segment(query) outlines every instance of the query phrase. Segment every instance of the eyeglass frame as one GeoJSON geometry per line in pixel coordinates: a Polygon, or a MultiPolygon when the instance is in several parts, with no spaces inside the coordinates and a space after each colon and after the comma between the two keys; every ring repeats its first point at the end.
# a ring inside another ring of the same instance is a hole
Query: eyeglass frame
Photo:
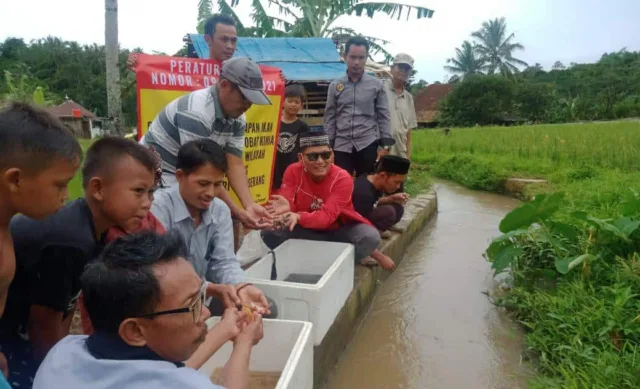
{"type": "Polygon", "coordinates": [[[156,312],[132,316],[132,318],[145,318],[152,319],[158,316],[169,315],[174,314],[187,313],[191,312],[193,316],[194,323],[197,323],[200,316],[202,312],[202,309],[205,305],[206,298],[207,282],[203,280],[199,292],[199,296],[190,306],[186,307],[156,312]],[[200,312],[196,316],[196,307],[199,301],[201,302],[200,307],[200,312]]]}
{"type": "Polygon", "coordinates": [[[333,150],[327,150],[329,151],[317,152],[303,153],[304,156],[311,162],[315,162],[319,159],[317,158],[322,158],[323,161],[329,161],[333,155],[333,150]],[[324,158],[323,154],[329,155],[328,156],[328,158],[324,158]],[[316,155],[313,159],[309,156],[311,155],[316,155]]]}

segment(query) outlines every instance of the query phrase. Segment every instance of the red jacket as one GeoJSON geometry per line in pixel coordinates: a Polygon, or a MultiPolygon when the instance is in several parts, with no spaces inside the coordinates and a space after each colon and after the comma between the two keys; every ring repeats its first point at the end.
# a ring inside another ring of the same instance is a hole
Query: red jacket
{"type": "Polygon", "coordinates": [[[277,193],[288,200],[292,211],[300,214],[299,225],[304,228],[316,230],[335,230],[342,224],[362,223],[372,225],[368,220],[355,211],[352,202],[352,195],[354,186],[352,177],[344,170],[332,164],[327,176],[319,183],[313,182],[304,171],[302,163],[296,162],[286,169],[281,186],[277,193]]]}
{"type": "MultiPolygon", "coordinates": [[[[143,231],[152,230],[159,234],[163,234],[166,232],[160,221],[150,212],[148,212],[147,218],[142,220],[141,224],[135,232],[139,232],[143,231]]],[[[84,335],[89,335],[93,333],[93,328],[84,304],[82,293],[79,297],[79,304],[81,321],[84,335]]],[[[118,238],[119,237],[127,234],[126,230],[113,226],[107,232],[103,243],[108,243],[118,238]]]]}

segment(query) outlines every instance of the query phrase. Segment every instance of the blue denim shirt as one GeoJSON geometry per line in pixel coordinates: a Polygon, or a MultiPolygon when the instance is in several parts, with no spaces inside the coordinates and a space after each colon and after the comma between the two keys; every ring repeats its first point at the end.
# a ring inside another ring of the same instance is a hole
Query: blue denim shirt
{"type": "Polygon", "coordinates": [[[179,192],[179,186],[175,185],[170,188],[156,192],[151,209],[152,213],[162,223],[166,230],[175,229],[181,233],[186,243],[189,253],[189,259],[199,276],[211,282],[229,284],[237,284],[245,281],[245,275],[235,255],[232,222],[230,210],[222,200],[215,198],[208,210],[203,212],[201,224],[194,228],[194,222],[179,192]]]}

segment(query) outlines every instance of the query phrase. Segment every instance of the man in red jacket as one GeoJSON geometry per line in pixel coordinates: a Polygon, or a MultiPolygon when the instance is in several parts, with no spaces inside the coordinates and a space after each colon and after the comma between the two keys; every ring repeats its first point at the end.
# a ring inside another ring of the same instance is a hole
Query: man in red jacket
{"type": "MultiPolygon", "coordinates": [[[[280,229],[262,232],[262,238],[266,245],[273,249],[286,240],[291,238],[298,239],[319,240],[352,243],[355,247],[355,259],[363,264],[376,264],[369,256],[378,246],[380,239],[379,232],[368,220],[355,211],[352,203],[353,179],[347,172],[333,164],[333,155],[327,134],[322,131],[311,131],[299,135],[299,147],[298,161],[286,169],[280,189],[266,208],[275,216],[280,216],[274,224],[279,225],[280,229]]],[[[384,268],[391,268],[394,262],[390,259],[391,263],[379,263],[384,268]]]]}

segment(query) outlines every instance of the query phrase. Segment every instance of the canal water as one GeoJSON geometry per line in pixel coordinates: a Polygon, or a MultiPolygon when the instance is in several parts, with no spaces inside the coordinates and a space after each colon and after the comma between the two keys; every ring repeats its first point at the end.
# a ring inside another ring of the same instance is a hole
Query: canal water
{"type": "Polygon", "coordinates": [[[437,182],[435,186],[438,194],[439,210],[437,215],[408,249],[400,266],[380,287],[370,310],[340,360],[326,387],[328,389],[458,389],[511,389],[526,388],[526,381],[529,371],[521,359],[523,339],[520,329],[502,310],[492,305],[484,293],[494,293],[497,289],[490,266],[481,255],[492,239],[499,234],[497,226],[504,215],[519,204],[515,200],[488,193],[471,191],[447,182],[437,182]]]}

